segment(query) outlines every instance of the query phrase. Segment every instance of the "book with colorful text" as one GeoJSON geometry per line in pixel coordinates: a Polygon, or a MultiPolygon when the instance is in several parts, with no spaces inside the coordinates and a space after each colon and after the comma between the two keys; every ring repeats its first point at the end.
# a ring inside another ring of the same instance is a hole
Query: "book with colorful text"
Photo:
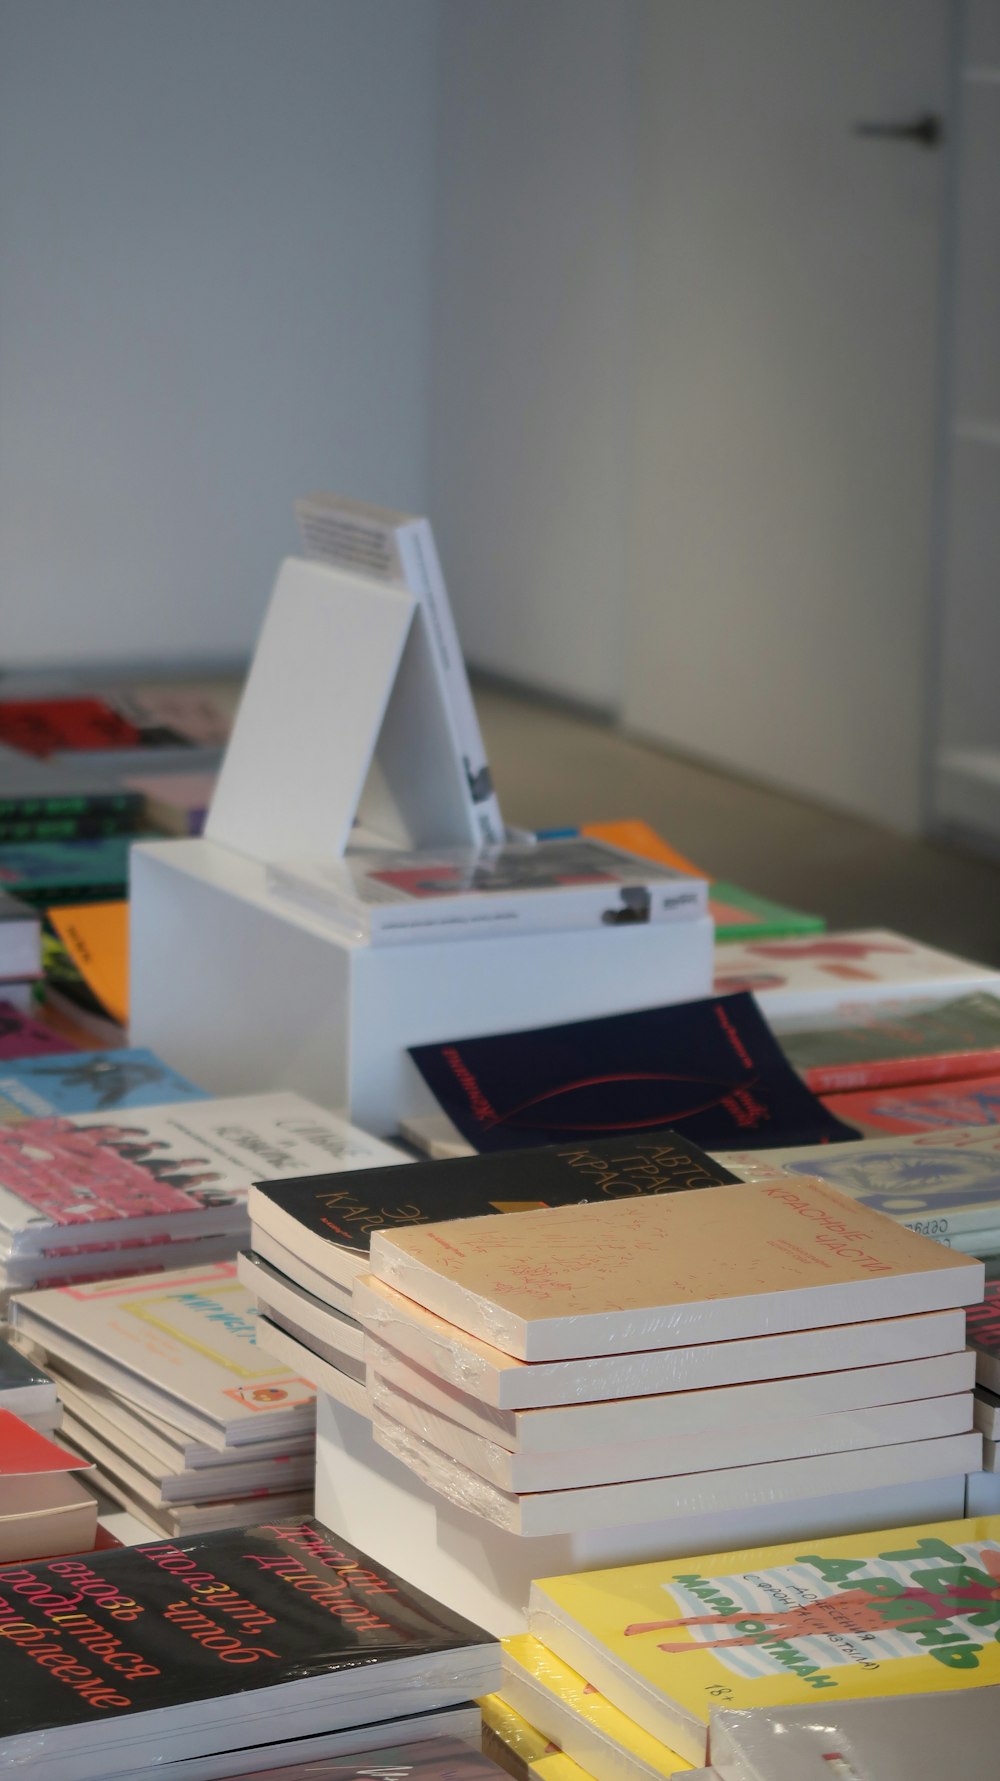
{"type": "Polygon", "coordinates": [[[737,1179],[725,1167],[673,1132],[547,1146],[518,1154],[516,1168],[501,1154],[406,1165],[404,1170],[387,1167],[372,1171],[355,1170],[348,1183],[341,1176],[313,1175],[305,1179],[258,1183],[250,1190],[248,1205],[253,1228],[267,1233],[307,1263],[345,1285],[367,1269],[371,1234],[376,1230],[494,1212],[517,1212],[549,1206],[671,1192],[715,1185],[737,1179]]]}
{"type": "Polygon", "coordinates": [[[703,1763],[711,1708],[808,1704],[833,1712],[839,1700],[976,1687],[1000,1683],[1000,1648],[994,1636],[1000,1605],[1000,1519],[981,1519],[792,1543],[757,1550],[656,1562],[539,1581],[532,1588],[529,1622],[532,1634],[652,1735],[675,1746],[690,1761],[703,1763]]]}
{"type": "Polygon", "coordinates": [[[526,1211],[514,1218],[489,1215],[372,1233],[371,1276],[466,1333],[522,1361],[553,1361],[740,1339],[975,1303],[982,1298],[983,1267],[849,1200],[819,1181],[773,1176],[760,1181],[673,1194],[526,1211]]]}
{"type": "Polygon", "coordinates": [[[4,1721],[0,1734],[0,1767],[33,1763],[48,1781],[101,1781],[136,1768],[138,1755],[155,1751],[160,1762],[235,1750],[266,1742],[318,1733],[460,1704],[499,1685],[499,1648],[483,1632],[413,1588],[314,1520],[285,1521],[89,1555],[83,1560],[24,1565],[0,1575],[0,1616],[6,1636],[4,1721]]]}
{"type": "Polygon", "coordinates": [[[899,1005],[949,999],[980,989],[1000,995],[1000,971],[954,956],[889,930],[863,930],[796,938],[728,944],[716,954],[715,994],[753,991],[769,1021],[791,1026],[848,1021],[872,1003],[899,1005]]]}
{"type": "Polygon", "coordinates": [[[248,1235],[246,1192],[255,1179],[399,1162],[400,1152],[292,1092],[278,1091],[261,1095],[214,1098],[0,1124],[0,1240],[16,1255],[94,1251],[149,1240],[180,1240],[229,1233],[237,1249],[248,1235]]]}
{"type": "Polygon", "coordinates": [[[792,1070],[749,993],[643,1010],[546,1028],[414,1046],[409,1051],[434,1097],[461,1133],[478,1151],[506,1150],[669,1127],[708,1149],[834,1142],[856,1137],[857,1131],[829,1114],[792,1070]]]}
{"type": "Polygon", "coordinates": [[[726,1165],[741,1179],[750,1180],[774,1173],[820,1178],[840,1191],[916,1231],[939,1240],[978,1241],[1000,1231],[1000,1126],[967,1126],[873,1138],[840,1145],[723,1153],[726,1165]]]}
{"type": "Polygon", "coordinates": [[[932,1006],[892,1015],[876,1008],[848,1025],[786,1034],[781,1049],[816,1094],[826,1094],[996,1074],[1000,1067],[1000,996],[977,992],[932,1006]]]}
{"type": "Polygon", "coordinates": [[[940,1083],[924,1083],[824,1096],[824,1105],[840,1119],[851,1121],[862,1132],[874,1135],[942,1131],[961,1126],[996,1126],[1000,1120],[1000,1072],[940,1083]]]}
{"type": "Polygon", "coordinates": [[[207,1099],[208,1095],[162,1062],[152,1051],[135,1049],[64,1052],[52,1057],[45,1055],[0,1061],[0,1121],[77,1114],[207,1099]]]}

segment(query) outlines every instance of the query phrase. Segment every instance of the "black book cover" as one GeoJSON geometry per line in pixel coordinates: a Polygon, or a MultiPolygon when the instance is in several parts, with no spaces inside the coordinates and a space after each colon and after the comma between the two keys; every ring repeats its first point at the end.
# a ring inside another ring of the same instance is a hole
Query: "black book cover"
{"type": "Polygon", "coordinates": [[[734,1182],[737,1178],[695,1144],[668,1130],[652,1133],[548,1145],[519,1153],[516,1159],[499,1154],[309,1176],[260,1184],[256,1190],[313,1234],[350,1251],[367,1256],[372,1231],[496,1212],[515,1212],[602,1199],[674,1192],[734,1182]]]}
{"type": "Polygon", "coordinates": [[[311,1518],[230,1530],[190,1538],[8,1567],[0,1572],[0,1632],[4,1645],[0,1681],[0,1766],[8,1738],[100,1724],[106,1742],[109,1721],[128,1721],[145,1712],[220,1700],[220,1716],[230,1721],[245,1693],[398,1660],[492,1645],[488,1635],[394,1576],[311,1518]]]}
{"type": "MultiPolygon", "coordinates": [[[[0,1402],[9,1394],[18,1390],[53,1384],[48,1374],[42,1371],[4,1339],[0,1337],[0,1402]]],[[[9,1406],[16,1410],[16,1405],[9,1406]]]]}
{"type": "Polygon", "coordinates": [[[791,1068],[749,991],[552,1027],[414,1047],[409,1052],[439,1103],[464,1137],[479,1151],[511,1150],[550,1142],[670,1127],[709,1149],[794,1146],[857,1138],[860,1134],[827,1111],[791,1068]]]}

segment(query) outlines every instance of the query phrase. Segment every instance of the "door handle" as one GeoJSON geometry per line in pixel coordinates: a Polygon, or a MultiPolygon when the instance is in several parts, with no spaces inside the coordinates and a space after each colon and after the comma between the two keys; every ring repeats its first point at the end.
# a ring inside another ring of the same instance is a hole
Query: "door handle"
{"type": "Polygon", "coordinates": [[[945,135],[943,119],[937,114],[928,112],[908,121],[857,122],[854,127],[854,134],[861,137],[907,142],[929,149],[939,147],[945,135]]]}

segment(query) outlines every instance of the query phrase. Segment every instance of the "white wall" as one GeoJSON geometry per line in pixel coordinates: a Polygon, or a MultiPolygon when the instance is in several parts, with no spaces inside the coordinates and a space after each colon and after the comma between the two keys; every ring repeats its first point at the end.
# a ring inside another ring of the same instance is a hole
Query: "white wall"
{"type": "Polygon", "coordinates": [[[472,661],[538,686],[611,708],[620,700],[631,303],[632,175],[639,5],[632,0],[443,0],[430,503],[463,642],[472,661]]]}
{"type": "Polygon", "coordinates": [[[0,0],[0,663],[240,652],[249,647],[280,556],[294,545],[291,499],[315,486],[338,487],[378,500],[424,509],[437,0],[0,0]]]}

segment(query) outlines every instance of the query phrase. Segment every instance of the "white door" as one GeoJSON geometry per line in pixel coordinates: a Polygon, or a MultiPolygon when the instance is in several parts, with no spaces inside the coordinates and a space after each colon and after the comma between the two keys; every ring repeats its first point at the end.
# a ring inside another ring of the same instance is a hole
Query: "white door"
{"type": "Polygon", "coordinates": [[[941,229],[947,150],[904,137],[858,135],[857,123],[903,123],[946,112],[952,8],[943,0],[654,0],[647,9],[638,171],[635,427],[625,715],[631,729],[755,777],[906,828],[919,822],[925,721],[941,229]]]}

